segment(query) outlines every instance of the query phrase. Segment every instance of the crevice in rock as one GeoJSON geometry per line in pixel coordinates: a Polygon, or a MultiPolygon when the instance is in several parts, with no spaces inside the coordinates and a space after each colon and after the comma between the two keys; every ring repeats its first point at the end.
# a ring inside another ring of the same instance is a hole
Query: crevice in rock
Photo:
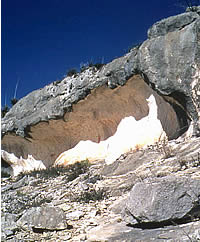
{"type": "Polygon", "coordinates": [[[28,126],[24,129],[25,138],[30,138],[31,139],[32,138],[31,133],[31,128],[32,127],[28,126]]]}
{"type": "Polygon", "coordinates": [[[180,129],[177,137],[181,136],[182,134],[186,132],[189,126],[191,120],[187,113],[187,107],[186,102],[187,104],[187,99],[186,95],[178,91],[176,91],[172,93],[167,97],[165,97],[165,100],[169,102],[173,108],[177,115],[180,127],[180,129]]]}
{"type": "MultiPolygon", "coordinates": [[[[66,230],[64,229],[52,229],[38,228],[32,227],[32,231],[35,233],[42,234],[46,232],[50,232],[57,231],[66,230]]],[[[69,230],[73,228],[73,226],[69,225],[68,224],[67,229],[69,229],[69,230]]]]}
{"type": "Polygon", "coordinates": [[[173,108],[176,113],[178,120],[180,128],[173,136],[169,137],[169,140],[177,138],[187,131],[188,128],[191,120],[188,115],[186,105],[187,99],[186,95],[178,91],[175,91],[170,94],[167,96],[162,94],[155,86],[155,84],[150,82],[148,77],[145,73],[141,72],[140,75],[148,86],[149,86],[161,96],[165,99],[164,100],[168,102],[173,108]]]}
{"type": "Polygon", "coordinates": [[[46,232],[52,231],[56,231],[54,230],[50,230],[42,228],[38,228],[32,227],[32,231],[35,233],[42,234],[46,232]]]}
{"type": "Polygon", "coordinates": [[[148,76],[143,72],[139,72],[140,75],[147,85],[149,86],[155,91],[160,94],[158,90],[156,90],[155,85],[154,83],[150,82],[148,76]]]}
{"type": "Polygon", "coordinates": [[[163,228],[169,226],[176,226],[189,223],[193,221],[195,221],[194,216],[193,218],[189,217],[185,218],[172,220],[170,220],[159,222],[154,222],[144,223],[140,223],[136,225],[127,224],[128,227],[137,228],[144,229],[142,230],[156,229],[163,228]]]}

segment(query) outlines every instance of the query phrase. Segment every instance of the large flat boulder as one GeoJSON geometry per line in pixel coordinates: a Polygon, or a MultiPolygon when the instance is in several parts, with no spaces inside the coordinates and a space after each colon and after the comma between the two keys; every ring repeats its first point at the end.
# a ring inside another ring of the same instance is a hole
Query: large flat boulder
{"type": "Polygon", "coordinates": [[[200,188],[200,180],[196,180],[185,177],[167,176],[163,178],[147,179],[134,185],[127,200],[124,212],[124,217],[126,222],[132,225],[144,225],[145,223],[154,224],[163,224],[167,222],[170,224],[177,223],[180,219],[191,220],[196,217],[200,217],[200,208],[199,204],[200,188]]]}

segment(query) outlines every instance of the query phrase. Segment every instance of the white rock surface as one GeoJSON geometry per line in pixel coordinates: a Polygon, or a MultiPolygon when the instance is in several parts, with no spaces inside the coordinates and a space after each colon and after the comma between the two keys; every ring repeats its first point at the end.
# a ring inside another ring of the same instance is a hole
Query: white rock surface
{"type": "Polygon", "coordinates": [[[163,129],[162,125],[160,121],[157,117],[157,106],[155,98],[152,94],[147,100],[149,107],[149,114],[145,117],[138,121],[132,116],[122,119],[119,125],[115,134],[106,140],[99,143],[96,143],[89,140],[85,141],[81,141],[73,148],[62,153],[56,160],[54,165],[67,165],[72,164],[76,162],[88,159],[91,162],[104,159],[107,164],[111,164],[112,163],[123,154],[133,150],[133,151],[138,149],[158,142],[167,138],[166,134],[163,129]]]}
{"type": "Polygon", "coordinates": [[[28,157],[27,159],[23,159],[21,156],[20,158],[16,157],[12,152],[11,154],[6,151],[2,150],[1,151],[1,155],[2,159],[10,165],[11,169],[11,170],[9,169],[7,170],[11,172],[11,175],[16,176],[22,172],[29,172],[35,170],[47,169],[41,160],[35,160],[32,155],[28,155],[28,157]]]}

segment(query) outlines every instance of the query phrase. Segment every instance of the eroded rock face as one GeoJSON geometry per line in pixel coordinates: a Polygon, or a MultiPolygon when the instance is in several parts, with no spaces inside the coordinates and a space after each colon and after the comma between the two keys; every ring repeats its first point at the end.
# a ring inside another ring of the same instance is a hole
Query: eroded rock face
{"type": "Polygon", "coordinates": [[[171,17],[154,24],[149,30],[148,33],[149,39],[143,43],[138,52],[140,69],[146,77],[153,85],[154,89],[159,90],[161,94],[172,96],[181,103],[192,120],[198,121],[200,116],[199,102],[200,74],[200,33],[200,17],[198,13],[194,12],[191,12],[171,17]]]}
{"type": "Polygon", "coordinates": [[[180,128],[176,113],[170,105],[166,102],[144,82],[140,76],[136,75],[127,81],[127,82],[124,86],[120,86],[114,89],[113,90],[105,86],[94,89],[86,98],[73,105],[73,111],[65,113],[62,119],[54,120],[50,120],[47,122],[40,122],[35,125],[29,127],[29,137],[24,138],[11,133],[9,133],[2,138],[2,148],[19,156],[26,157],[30,154],[32,154],[34,158],[42,160],[46,166],[51,165],[62,152],[72,148],[81,140],[90,140],[97,143],[106,139],[115,133],[120,122],[124,117],[133,116],[137,121],[146,116],[147,116],[149,111],[146,99],[152,94],[155,96],[158,107],[158,118],[161,122],[164,130],[169,137],[177,137],[180,128]]]}
{"type": "Polygon", "coordinates": [[[199,17],[198,13],[194,12],[186,12],[188,13],[178,14],[180,15],[169,17],[171,18],[164,19],[154,24],[148,31],[148,37],[149,39],[154,38],[161,36],[163,36],[171,32],[177,31],[182,29],[186,26],[197,20],[199,17]]]}
{"type": "Polygon", "coordinates": [[[54,166],[58,165],[65,166],[80,161],[84,160],[88,160],[92,162],[100,160],[105,160],[106,164],[111,164],[117,160],[121,155],[147,146],[167,140],[167,136],[163,129],[162,125],[158,117],[158,107],[155,98],[152,94],[147,100],[149,109],[149,112],[147,116],[137,121],[133,116],[123,118],[119,124],[116,131],[114,135],[105,140],[98,143],[93,142],[89,140],[85,141],[81,141],[73,148],[62,153],[56,160],[54,166]]]}
{"type": "Polygon", "coordinates": [[[81,140],[88,140],[99,143],[115,133],[118,125],[123,118],[131,116],[138,120],[148,115],[148,108],[146,100],[151,94],[155,94],[158,105],[158,117],[162,124],[164,130],[170,139],[178,136],[188,128],[188,123],[192,120],[189,136],[199,135],[200,118],[200,44],[200,17],[198,8],[196,12],[189,12],[162,20],[151,27],[148,33],[149,37],[141,46],[133,49],[123,57],[114,60],[99,70],[91,68],[76,76],[64,78],[61,82],[55,82],[41,89],[31,93],[19,101],[6,115],[2,122],[2,148],[7,151],[19,157],[27,158],[30,153],[36,160],[43,160],[46,166],[51,165],[62,152],[72,148],[81,140]],[[161,94],[167,102],[154,93],[161,94]],[[172,104],[174,111],[170,106],[167,101],[172,104]]]}

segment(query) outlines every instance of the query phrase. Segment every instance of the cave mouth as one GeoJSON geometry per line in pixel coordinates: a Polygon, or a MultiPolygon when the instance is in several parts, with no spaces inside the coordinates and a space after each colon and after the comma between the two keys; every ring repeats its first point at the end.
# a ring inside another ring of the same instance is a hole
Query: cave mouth
{"type": "Polygon", "coordinates": [[[177,138],[184,134],[188,129],[190,124],[191,120],[187,113],[187,104],[186,106],[187,100],[187,96],[184,94],[178,91],[175,91],[173,92],[167,96],[163,96],[163,97],[173,108],[176,113],[179,124],[179,128],[180,127],[177,133],[174,138],[177,138]]]}
{"type": "Polygon", "coordinates": [[[161,96],[162,96],[164,100],[170,104],[175,112],[176,113],[179,124],[179,130],[173,135],[168,136],[169,140],[175,139],[179,137],[185,133],[188,130],[191,120],[188,115],[187,112],[187,97],[184,93],[177,91],[175,91],[168,95],[164,95],[158,90],[157,89],[155,84],[151,82],[150,82],[148,77],[144,72],[140,72],[139,74],[147,85],[161,96]]]}

